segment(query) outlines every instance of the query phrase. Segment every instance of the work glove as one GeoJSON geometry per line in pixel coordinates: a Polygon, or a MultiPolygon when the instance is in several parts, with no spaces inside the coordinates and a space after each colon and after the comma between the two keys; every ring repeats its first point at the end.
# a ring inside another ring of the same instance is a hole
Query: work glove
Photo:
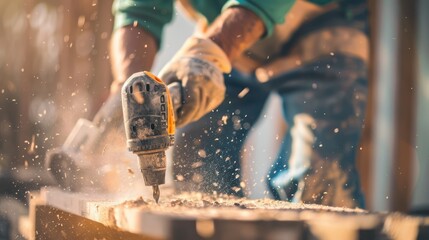
{"type": "Polygon", "coordinates": [[[172,59],[160,72],[159,77],[167,84],[178,82],[182,84],[182,104],[177,113],[176,119],[176,123],[178,127],[184,126],[186,124],[197,120],[220,105],[224,99],[226,88],[224,82],[223,73],[229,73],[231,70],[231,64],[227,56],[221,48],[210,39],[192,36],[188,39],[172,59]]]}

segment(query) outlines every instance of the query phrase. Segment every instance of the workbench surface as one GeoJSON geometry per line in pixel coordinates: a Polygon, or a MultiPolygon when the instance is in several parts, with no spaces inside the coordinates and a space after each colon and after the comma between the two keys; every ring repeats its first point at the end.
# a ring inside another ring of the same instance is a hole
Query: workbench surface
{"type": "Polygon", "coordinates": [[[204,195],[197,193],[185,193],[178,195],[163,192],[163,196],[157,205],[152,199],[139,196],[132,197],[127,200],[119,197],[107,194],[73,193],[65,192],[55,188],[44,188],[39,194],[32,197],[28,224],[33,226],[28,237],[34,239],[54,239],[46,235],[47,230],[61,234],[63,239],[72,239],[85,236],[95,240],[95,236],[107,239],[429,239],[429,219],[408,216],[397,213],[390,214],[380,213],[371,213],[361,209],[338,208],[316,205],[291,203],[266,199],[253,200],[247,199],[241,199],[225,196],[204,195]],[[94,230],[91,236],[89,229],[90,224],[94,230]],[[74,216],[75,226],[70,226],[74,216]],[[86,231],[81,234],[77,229],[86,231]]]}

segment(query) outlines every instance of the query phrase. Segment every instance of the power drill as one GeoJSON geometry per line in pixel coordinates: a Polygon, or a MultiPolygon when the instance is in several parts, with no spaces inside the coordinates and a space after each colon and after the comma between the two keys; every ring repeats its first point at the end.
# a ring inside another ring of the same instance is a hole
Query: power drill
{"type": "Polygon", "coordinates": [[[166,160],[165,150],[174,143],[175,121],[174,112],[181,106],[181,85],[178,83],[173,83],[167,86],[165,83],[150,72],[145,71],[133,74],[124,84],[121,91],[124,122],[128,149],[138,155],[139,163],[144,180],[146,186],[152,186],[153,190],[153,196],[157,204],[160,196],[159,185],[165,184],[166,160]]]}

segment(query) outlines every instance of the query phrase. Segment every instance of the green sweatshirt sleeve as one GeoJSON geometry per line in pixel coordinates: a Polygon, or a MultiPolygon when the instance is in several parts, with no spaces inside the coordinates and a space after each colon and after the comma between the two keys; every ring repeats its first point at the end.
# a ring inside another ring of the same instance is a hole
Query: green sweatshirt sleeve
{"type": "Polygon", "coordinates": [[[159,47],[162,39],[162,35],[163,29],[166,24],[172,20],[173,10],[173,0],[115,0],[113,4],[112,10],[115,18],[114,23],[114,30],[128,25],[136,25],[151,33],[156,39],[159,47]]]}
{"type": "Polygon", "coordinates": [[[265,24],[266,32],[264,37],[271,35],[276,24],[280,24],[284,22],[286,13],[291,9],[294,4],[296,0],[228,0],[222,9],[224,10],[231,7],[236,7],[240,6],[246,8],[250,10],[260,17],[265,24]]]}

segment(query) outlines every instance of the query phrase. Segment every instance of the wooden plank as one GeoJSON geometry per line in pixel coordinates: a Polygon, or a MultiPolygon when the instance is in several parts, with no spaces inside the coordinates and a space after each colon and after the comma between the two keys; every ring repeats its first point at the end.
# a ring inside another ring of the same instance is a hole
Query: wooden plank
{"type": "Polygon", "coordinates": [[[399,78],[396,103],[396,117],[395,128],[397,129],[395,138],[394,171],[392,189],[393,196],[392,203],[392,210],[405,212],[409,210],[411,201],[414,175],[413,172],[415,157],[416,135],[415,127],[416,123],[416,100],[417,92],[415,92],[417,67],[417,59],[416,39],[417,33],[416,29],[417,15],[417,0],[400,1],[400,20],[398,25],[399,31],[399,43],[398,47],[399,55],[399,59],[397,71],[399,78]]]}
{"type": "Polygon", "coordinates": [[[80,239],[94,239],[117,240],[157,240],[154,238],[135,234],[106,226],[98,222],[70,213],[61,210],[47,205],[38,205],[35,210],[37,220],[35,226],[35,240],[63,239],[65,240],[69,239],[71,240],[80,239]]]}
{"type": "Polygon", "coordinates": [[[416,73],[416,9],[416,0],[408,1],[376,1],[377,8],[373,11],[376,18],[373,33],[375,48],[371,49],[376,55],[371,59],[376,60],[373,64],[374,68],[372,76],[375,83],[373,91],[374,105],[371,110],[374,117],[374,130],[372,134],[372,155],[371,160],[373,164],[371,185],[372,199],[372,209],[378,210],[401,211],[406,212],[409,208],[411,198],[413,170],[415,157],[415,103],[416,93],[415,89],[416,73]]]}
{"type": "MultiPolygon", "coordinates": [[[[337,208],[324,206],[283,202],[266,199],[253,200],[232,198],[224,196],[205,196],[201,194],[167,195],[162,198],[159,205],[155,204],[152,199],[135,198],[129,201],[114,200],[113,196],[82,193],[73,193],[63,192],[54,188],[47,188],[42,190],[36,206],[49,206],[61,211],[88,219],[106,226],[120,229],[134,234],[163,239],[200,239],[204,238],[223,239],[241,238],[252,239],[277,239],[286,236],[290,239],[303,239],[309,235],[316,236],[327,233],[316,229],[320,224],[319,218],[328,223],[332,220],[338,224],[330,224],[330,228],[322,227],[337,232],[344,228],[343,222],[347,222],[347,233],[358,236],[361,230],[371,230],[378,229],[380,224],[380,217],[360,209],[337,208]],[[354,221],[350,218],[360,216],[359,220],[354,221]]],[[[63,221],[65,225],[71,224],[63,221]]],[[[35,219],[36,222],[41,220],[35,219]]]]}
{"type": "Polygon", "coordinates": [[[370,62],[368,74],[369,81],[368,82],[368,100],[366,109],[366,113],[359,150],[357,153],[356,165],[360,176],[362,190],[365,196],[366,202],[366,209],[373,209],[373,201],[372,203],[373,195],[373,183],[373,168],[372,157],[374,153],[374,121],[373,121],[376,87],[376,71],[377,63],[375,57],[375,41],[378,36],[377,22],[379,17],[377,14],[377,0],[368,0],[369,12],[370,36],[370,62]]]}
{"type": "MultiPolygon", "coordinates": [[[[46,237],[51,236],[73,237],[90,236],[100,239],[99,231],[105,231],[110,234],[116,229],[120,234],[126,233],[131,234],[129,239],[136,237],[142,239],[293,239],[429,239],[429,218],[409,216],[398,213],[373,213],[358,209],[351,209],[307,204],[291,203],[266,199],[253,200],[232,198],[227,196],[220,196],[204,195],[196,193],[186,193],[178,195],[166,194],[160,200],[160,204],[156,204],[153,200],[140,197],[126,201],[120,200],[110,195],[66,192],[53,188],[47,188],[42,190],[39,196],[34,196],[30,202],[30,219],[34,220],[34,239],[59,239],[46,237]]],[[[105,239],[112,239],[109,234],[105,239]]]]}

